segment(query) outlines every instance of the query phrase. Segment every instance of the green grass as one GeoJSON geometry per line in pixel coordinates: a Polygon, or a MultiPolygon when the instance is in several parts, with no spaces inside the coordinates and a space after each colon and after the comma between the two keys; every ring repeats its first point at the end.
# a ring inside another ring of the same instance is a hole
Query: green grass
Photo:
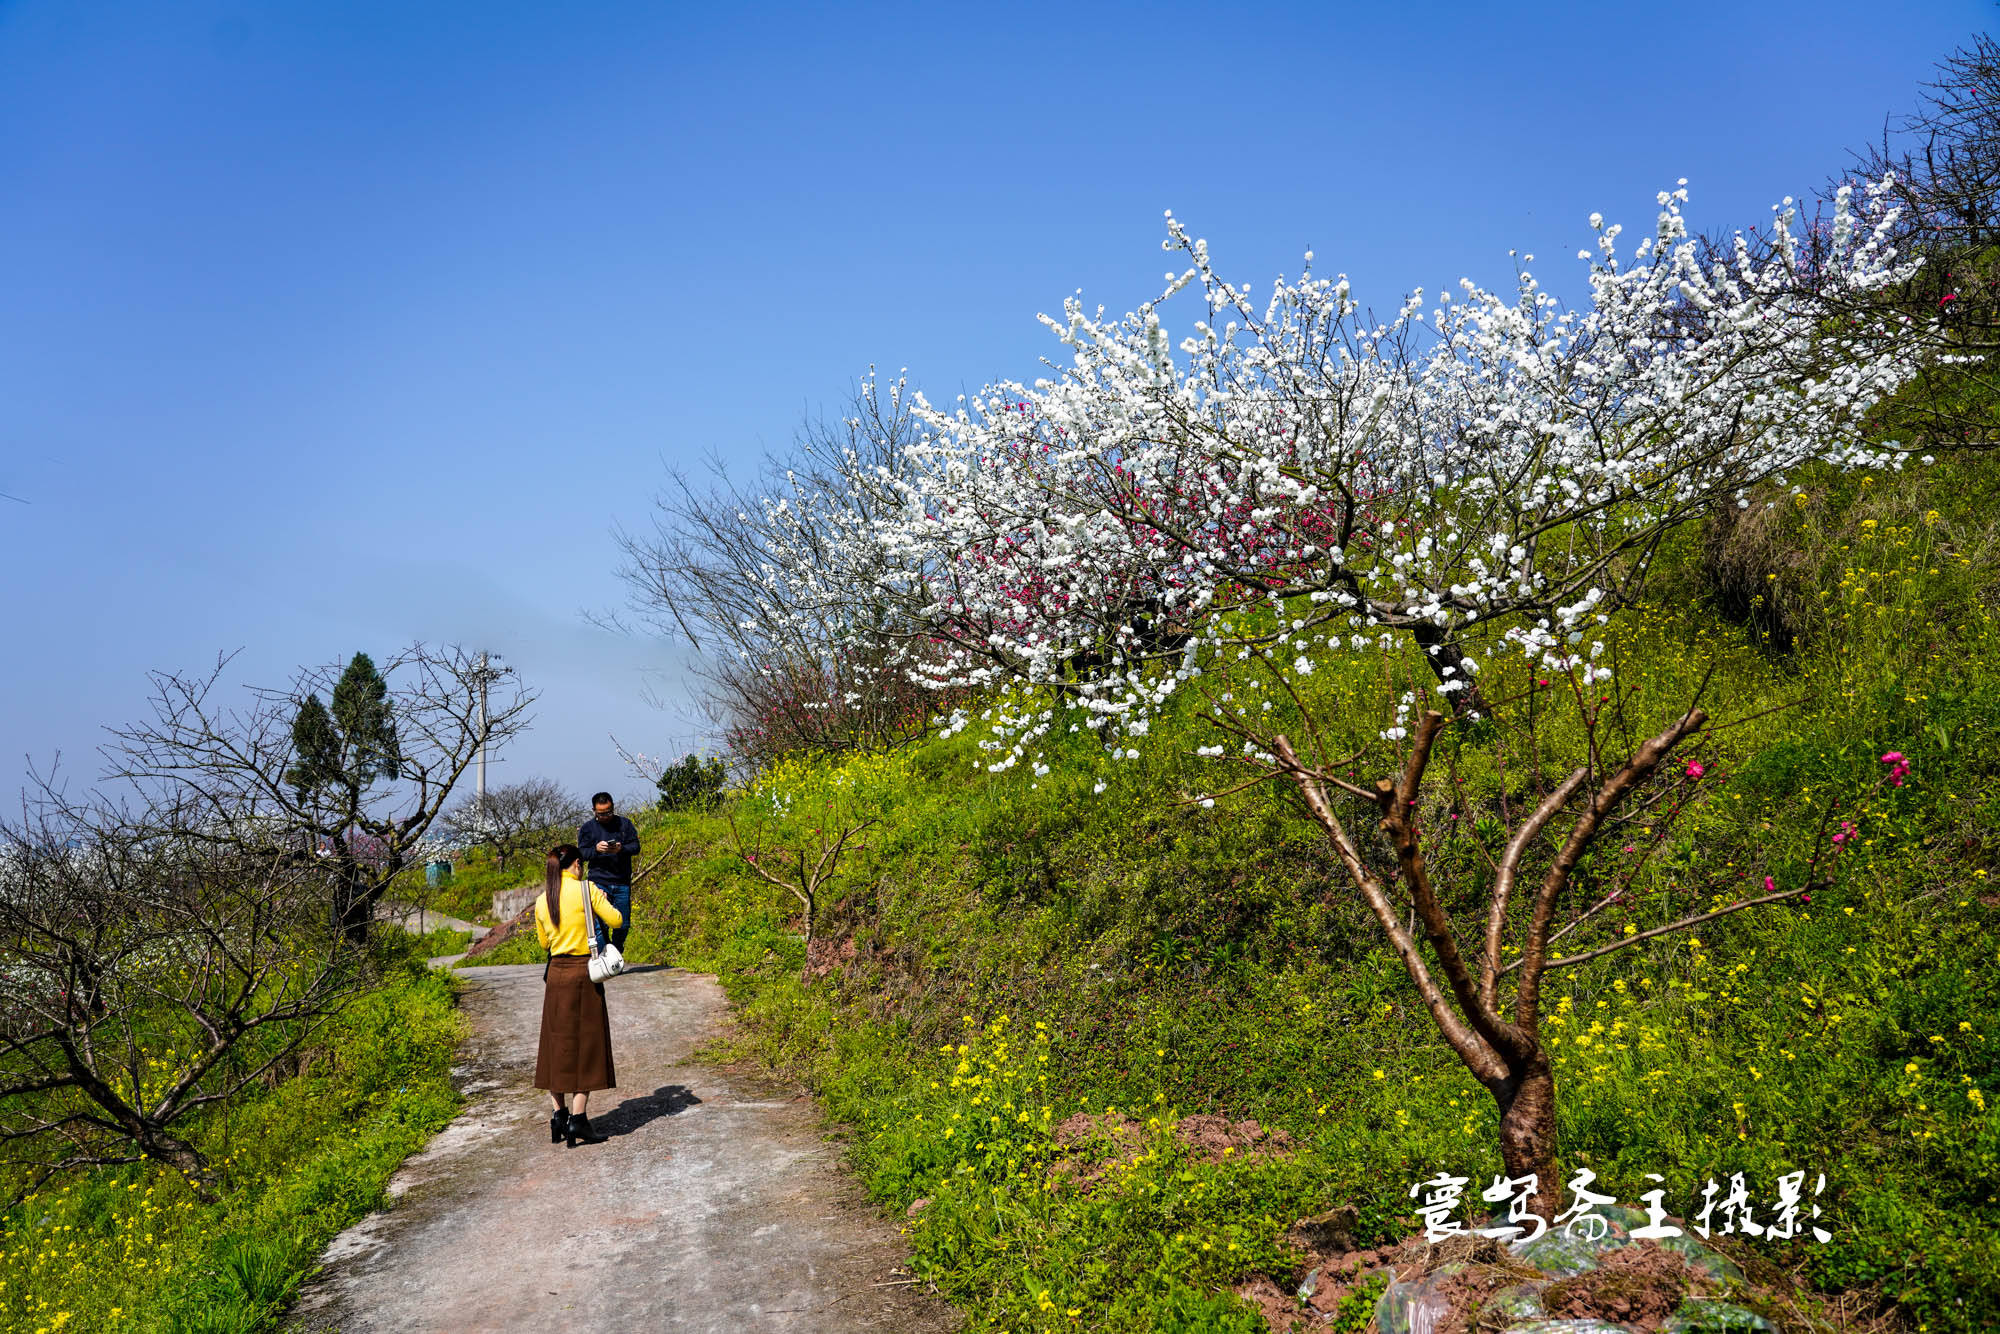
{"type": "Polygon", "coordinates": [[[492,901],[494,894],[534,882],[541,874],[540,857],[515,855],[502,870],[488,849],[470,850],[457,861],[450,876],[435,887],[424,886],[421,867],[411,872],[410,888],[402,892],[409,895],[421,895],[424,906],[433,911],[481,924],[492,923],[492,901]]]}
{"type": "Polygon", "coordinates": [[[398,1165],[455,1115],[459,1102],[448,1074],[461,1027],[449,978],[426,969],[416,940],[398,941],[384,932],[385,980],[350,1007],[288,1078],[193,1126],[192,1138],[214,1160],[220,1175],[217,1203],[196,1200],[175,1172],[148,1164],[96,1171],[53,1184],[0,1218],[0,1326],[20,1330],[159,1331],[245,1334],[275,1327],[277,1317],[332,1236],[382,1202],[382,1188],[398,1165]]]}
{"type": "Polygon", "coordinates": [[[409,949],[419,958],[436,958],[464,952],[471,945],[472,932],[447,928],[439,928],[419,935],[411,935],[409,949]]]}
{"type": "Polygon", "coordinates": [[[474,967],[494,965],[541,963],[546,959],[546,952],[539,946],[535,932],[528,930],[516,934],[494,949],[462,961],[457,967],[474,967]]]}
{"type": "MultiPolygon", "coordinates": [[[[1188,712],[1162,722],[1140,761],[1109,761],[1091,738],[1054,731],[1047,775],[984,772],[974,733],[899,753],[778,766],[735,811],[746,834],[796,842],[830,821],[881,818],[839,880],[819,933],[857,948],[850,968],[807,985],[793,906],[739,872],[718,817],[676,816],[663,828],[701,851],[638,912],[627,955],[716,971],[743,1009],[760,1050],[804,1076],[855,1134],[855,1164],[886,1206],[932,1200],[907,1226],[916,1269],[972,1314],[975,1329],[1250,1330],[1255,1320],[1221,1289],[1258,1269],[1284,1271],[1280,1239],[1292,1219],[1352,1201],[1371,1240],[1409,1229],[1407,1186],[1443,1167],[1484,1181],[1498,1170],[1492,1103],[1443,1044],[1313,827],[1283,794],[1263,788],[1204,812],[1173,803],[1216,782],[1189,752],[1210,739],[1188,712]],[[1152,1152],[1087,1193],[1048,1175],[1052,1127],[1076,1111],[1114,1108],[1155,1126],[1152,1152]],[[1288,1158],[1217,1164],[1190,1162],[1165,1129],[1195,1111],[1258,1118],[1305,1146],[1288,1158]]],[[[1771,550],[1830,575],[1825,598],[1792,598],[1797,651],[1774,654],[1757,626],[1723,622],[1706,603],[1694,534],[1664,553],[1654,603],[1620,615],[1610,637],[1634,733],[1675,715],[1711,667],[1710,711],[1741,722],[1702,748],[1720,783],[1672,831],[1633,827],[1595,853],[1588,873],[1605,877],[1646,849],[1626,919],[1639,927],[1737,896],[1740,887],[1802,883],[1829,799],[1858,830],[1813,902],[1755,910],[1550,976],[1563,1163],[1629,1203],[1661,1173],[1679,1212],[1701,1180],[1741,1171],[1765,1200],[1783,1171],[1825,1172],[1828,1242],[1756,1243],[1753,1259],[1823,1290],[1866,1289],[1931,1331],[2000,1325],[2000,1124],[1994,933],[2000,913],[1988,876],[2000,846],[2000,637],[1993,626],[1995,465],[1972,460],[1911,477],[1822,479],[1771,550]],[[1915,762],[1908,786],[1885,786],[1878,756],[1894,749],[1915,762]]],[[[1378,727],[1386,696],[1380,668],[1316,673],[1311,685],[1337,750],[1378,727]]],[[[1480,885],[1477,825],[1432,839],[1433,872],[1471,908],[1480,885]]],[[[1478,738],[1451,738],[1452,756],[1475,800],[1519,789],[1478,738]]],[[[1577,744],[1559,725],[1545,734],[1552,753],[1577,744]]]]}

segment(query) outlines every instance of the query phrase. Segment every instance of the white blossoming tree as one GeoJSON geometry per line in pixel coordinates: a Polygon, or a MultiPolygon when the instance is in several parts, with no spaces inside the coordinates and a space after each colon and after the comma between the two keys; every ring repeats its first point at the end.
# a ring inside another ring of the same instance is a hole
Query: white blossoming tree
{"type": "Polygon", "coordinates": [[[1770,244],[1707,268],[1681,217],[1686,189],[1661,193],[1656,231],[1622,259],[1617,229],[1593,215],[1589,306],[1567,310],[1523,271],[1511,295],[1466,284],[1430,303],[1419,290],[1387,321],[1366,315],[1341,278],[1277,281],[1263,304],[1216,274],[1206,248],[1169,216],[1166,246],[1188,260],[1158,300],[1119,320],[1070,300],[1050,325],[1074,359],[1047,380],[996,385],[956,411],[916,402],[924,438],[908,448],[850,549],[799,563],[774,552],[761,614],[775,619],[846,599],[892,600],[912,627],[909,670],[932,686],[990,691],[983,743],[997,772],[1027,759],[1039,775],[1050,729],[1089,727],[1115,756],[1134,756],[1166,701],[1191,689],[1227,744],[1201,752],[1240,769],[1202,803],[1262,780],[1292,783],[1407,970],[1439,1030],[1499,1106],[1502,1161],[1547,1218],[1556,1208],[1554,1080],[1540,1030],[1539,991],[1546,972],[1706,918],[1686,919],[1558,959],[1549,944],[1596,913],[1567,902],[1573,872],[1622,805],[1653,807],[1663,787],[1691,781],[1661,767],[1709,723],[1693,700],[1657,735],[1622,740],[1600,627],[1639,591],[1661,541],[1677,527],[1808,464],[1900,466],[1901,452],[1862,437],[1863,416],[1937,355],[1932,337],[1880,298],[1913,271],[1887,244],[1895,221],[1885,184],[1840,192],[1806,269],[1789,201],[1777,211],[1770,244]],[[1484,883],[1483,930],[1467,945],[1429,876],[1420,810],[1437,741],[1456,722],[1473,742],[1547,726],[1561,714],[1578,761],[1517,813],[1484,883]],[[1310,677],[1335,659],[1409,660],[1425,664],[1354,754],[1331,754],[1310,677]],[[1207,315],[1175,349],[1161,307],[1186,290],[1206,300],[1207,315]],[[1478,684],[1496,663],[1512,663],[1528,685],[1504,700],[1478,684]],[[1378,824],[1388,847],[1373,855],[1349,831],[1353,810],[1378,824]],[[1394,774],[1373,786],[1352,781],[1369,764],[1394,774]]]}

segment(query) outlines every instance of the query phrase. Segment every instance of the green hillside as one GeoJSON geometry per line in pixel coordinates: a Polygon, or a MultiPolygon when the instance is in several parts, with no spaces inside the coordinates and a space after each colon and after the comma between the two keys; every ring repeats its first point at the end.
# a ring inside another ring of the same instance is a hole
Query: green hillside
{"type": "MultiPolygon", "coordinates": [[[[1439,1037],[1406,975],[1295,796],[1269,782],[1205,807],[1185,800],[1215,781],[1191,752],[1215,739],[1191,703],[1159,726],[1143,758],[1111,759],[1090,733],[1051,732],[1046,774],[986,771],[978,729],[892,752],[781,762],[734,801],[729,818],[765,862],[872,819],[827,892],[808,969],[794,903],[747,873],[723,817],[673,817],[657,836],[688,839],[688,863],[641,897],[629,955],[717,971],[744,1008],[757,1049],[805,1076],[852,1132],[854,1160],[885,1205],[927,1200],[908,1225],[917,1271],[972,1313],[975,1329],[1253,1330],[1261,1319],[1226,1290],[1251,1274],[1291,1272],[1282,1236],[1293,1220],[1353,1203],[1363,1243],[1405,1235],[1414,1224],[1408,1187],[1444,1168],[1483,1183],[1499,1170],[1493,1102],[1439,1037]],[[1086,1189],[1057,1171],[1057,1126],[1080,1111],[1137,1118],[1149,1144],[1086,1189]],[[1176,1119],[1211,1112],[1288,1134],[1295,1151],[1195,1156],[1166,1131],[1176,1119]]],[[[1978,455],[1903,474],[1819,476],[1727,526],[1679,533],[1661,556],[1648,600],[1613,617],[1621,728],[1644,736],[1700,697],[1718,722],[1677,822],[1637,820],[1599,847],[1583,884],[1630,884],[1628,931],[1776,887],[1823,886],[1549,975],[1563,1174],[1589,1166],[1601,1189],[1631,1204],[1659,1173],[1679,1215],[1700,1180],[1742,1172],[1762,1199],[1782,1172],[1824,1173],[1827,1241],[1741,1245],[1751,1273],[1893,1309],[1914,1329],[1988,1329],[2000,1322],[2000,1120],[1994,940],[2000,649],[1993,622],[2000,467],[1978,455]]],[[[1464,809],[1426,811],[1432,867],[1456,910],[1473,907],[1501,812],[1562,755],[1498,755],[1452,728],[1444,742],[1466,795],[1464,809]]],[[[1383,723],[1399,684],[1379,671],[1315,675],[1316,710],[1364,739],[1383,723]]]]}

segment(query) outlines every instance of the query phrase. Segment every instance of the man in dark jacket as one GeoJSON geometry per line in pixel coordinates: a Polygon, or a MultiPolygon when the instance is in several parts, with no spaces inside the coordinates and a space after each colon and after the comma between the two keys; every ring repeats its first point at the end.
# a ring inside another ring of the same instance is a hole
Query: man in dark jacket
{"type": "MultiPolygon", "coordinates": [[[[636,829],[630,820],[615,813],[611,795],[600,791],[592,797],[593,817],[579,828],[576,841],[590,881],[599,887],[623,916],[623,923],[610,933],[610,943],[622,950],[631,922],[632,859],[641,849],[636,829]]],[[[601,944],[606,932],[605,925],[592,917],[601,944]]]]}

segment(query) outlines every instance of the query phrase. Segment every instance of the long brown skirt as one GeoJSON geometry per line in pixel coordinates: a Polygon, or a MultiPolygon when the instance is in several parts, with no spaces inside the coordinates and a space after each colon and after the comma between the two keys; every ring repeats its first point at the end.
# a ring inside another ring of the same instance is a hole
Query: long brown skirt
{"type": "Polygon", "coordinates": [[[568,955],[552,957],[547,971],[534,1087],[556,1093],[591,1092],[615,1087],[615,1075],[603,985],[588,979],[588,955],[568,955]]]}

